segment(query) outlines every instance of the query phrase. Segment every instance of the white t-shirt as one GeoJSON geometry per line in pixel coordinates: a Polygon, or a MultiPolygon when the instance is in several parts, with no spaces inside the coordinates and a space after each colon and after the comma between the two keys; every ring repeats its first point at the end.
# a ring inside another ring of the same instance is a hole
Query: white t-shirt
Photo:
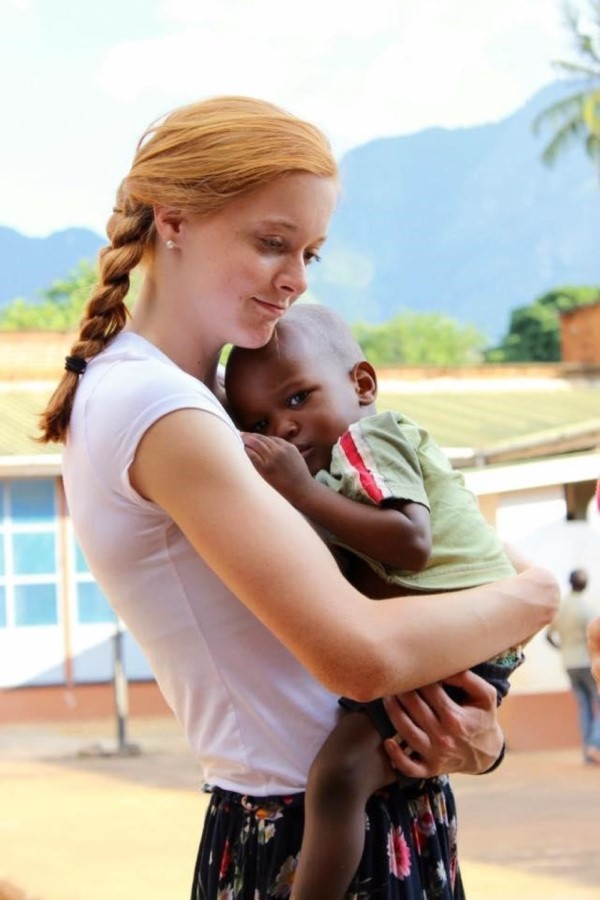
{"type": "Polygon", "coordinates": [[[168,357],[136,333],[121,332],[98,357],[91,360],[77,390],[63,465],[66,494],[75,531],[89,566],[105,595],[144,651],[161,690],[184,729],[191,747],[200,759],[206,783],[258,796],[303,791],[310,762],[337,719],[337,702],[223,584],[196,553],[175,523],[160,507],[140,497],[130,484],[128,472],[140,439],[152,423],[175,409],[196,408],[225,422],[231,427],[233,439],[241,440],[224,408],[203,384],[177,367],[168,357]]]}

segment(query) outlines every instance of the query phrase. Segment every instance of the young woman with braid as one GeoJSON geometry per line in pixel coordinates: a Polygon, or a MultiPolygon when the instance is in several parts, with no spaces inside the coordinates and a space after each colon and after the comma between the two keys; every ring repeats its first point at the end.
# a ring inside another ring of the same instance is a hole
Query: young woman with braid
{"type": "Polygon", "coordinates": [[[193,899],[288,897],[303,830],[303,792],[312,759],[340,713],[337,694],[364,701],[383,695],[398,735],[385,746],[394,766],[408,776],[428,778],[420,792],[406,796],[398,786],[369,800],[365,850],[351,896],[399,898],[463,897],[456,857],[454,802],[445,772],[482,772],[491,766],[502,748],[493,690],[471,673],[453,675],[527,637],[551,621],[558,599],[556,584],[536,568],[491,585],[457,593],[451,605],[444,596],[371,602],[345,581],[328,550],[302,516],[260,477],[247,457],[242,440],[227,413],[217,365],[226,342],[254,349],[268,342],[276,322],[305,290],[307,265],[318,257],[338,193],[337,168],[326,139],[316,128],[264,101],[224,96],[182,108],[150,127],[140,142],[107,227],[109,244],[100,254],[100,274],[61,381],[42,418],[43,440],[64,442],[64,482],[76,534],[95,578],[146,654],[162,691],[184,729],[212,793],[193,878],[193,899]],[[133,267],[143,266],[142,290],[130,314],[124,304],[133,267]],[[464,706],[455,704],[437,682],[448,679],[470,695],[464,706]],[[421,760],[409,759],[401,742],[422,746],[421,760]],[[393,851],[404,839],[401,868],[393,851]]]}

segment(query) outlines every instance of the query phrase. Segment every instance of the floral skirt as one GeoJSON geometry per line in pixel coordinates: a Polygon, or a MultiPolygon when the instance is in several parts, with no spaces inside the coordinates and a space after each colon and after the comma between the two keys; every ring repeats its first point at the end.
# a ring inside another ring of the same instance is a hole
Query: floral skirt
{"type": "MultiPolygon", "coordinates": [[[[447,777],[440,777],[421,783],[418,788],[403,789],[395,785],[378,792],[367,803],[365,822],[365,847],[359,868],[346,896],[347,900],[465,900],[456,854],[456,813],[454,799],[447,777]]],[[[214,788],[207,813],[194,876],[191,900],[266,900],[289,897],[302,839],[304,815],[304,794],[263,798],[253,798],[214,788]]]]}

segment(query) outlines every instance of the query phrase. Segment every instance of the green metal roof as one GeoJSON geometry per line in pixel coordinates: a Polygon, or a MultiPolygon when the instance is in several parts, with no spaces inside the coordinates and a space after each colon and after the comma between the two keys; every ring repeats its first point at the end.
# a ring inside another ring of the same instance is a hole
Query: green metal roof
{"type": "Polygon", "coordinates": [[[4,384],[0,393],[0,456],[55,454],[59,448],[55,445],[45,445],[37,443],[35,439],[39,431],[38,426],[39,416],[52,392],[50,388],[43,390],[8,389],[4,384]]]}
{"type": "MultiPolygon", "coordinates": [[[[524,438],[539,436],[540,440],[569,431],[600,430],[600,388],[582,387],[565,390],[469,391],[398,393],[382,390],[377,404],[380,410],[397,409],[427,428],[441,445],[447,447],[466,447],[483,450],[524,438]]],[[[60,448],[55,445],[44,445],[36,443],[38,417],[51,393],[51,389],[11,389],[5,384],[0,392],[0,456],[56,453],[60,448]]]]}
{"type": "Polygon", "coordinates": [[[593,430],[600,428],[600,388],[585,387],[565,390],[509,391],[478,391],[428,392],[396,394],[387,392],[380,394],[378,404],[379,410],[396,409],[416,421],[429,431],[439,444],[446,447],[469,447],[475,449],[488,449],[502,443],[543,433],[562,432],[567,426],[579,426],[593,430]]]}

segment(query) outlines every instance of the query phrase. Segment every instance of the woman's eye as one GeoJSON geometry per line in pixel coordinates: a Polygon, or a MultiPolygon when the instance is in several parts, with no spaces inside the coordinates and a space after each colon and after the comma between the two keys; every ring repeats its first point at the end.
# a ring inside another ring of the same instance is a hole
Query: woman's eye
{"type": "Polygon", "coordinates": [[[288,400],[288,407],[293,409],[299,407],[309,395],[309,391],[300,391],[291,396],[288,400]]]}
{"type": "Polygon", "coordinates": [[[265,237],[261,239],[261,243],[263,247],[269,251],[274,252],[284,252],[286,248],[286,244],[281,238],[273,237],[265,237]]]}
{"type": "Polygon", "coordinates": [[[321,256],[315,251],[307,251],[304,256],[305,262],[307,266],[314,262],[321,262],[321,256]]]}

